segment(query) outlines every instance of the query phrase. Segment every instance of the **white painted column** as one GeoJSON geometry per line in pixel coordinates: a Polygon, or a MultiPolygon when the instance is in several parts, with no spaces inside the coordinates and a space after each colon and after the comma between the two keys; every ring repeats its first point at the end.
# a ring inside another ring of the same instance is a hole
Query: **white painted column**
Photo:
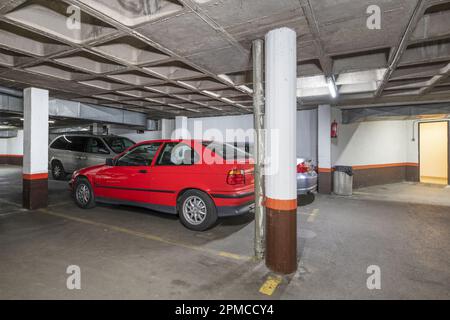
{"type": "Polygon", "coordinates": [[[319,182],[319,193],[323,193],[327,194],[331,193],[332,189],[332,181],[331,144],[331,105],[318,105],[318,160],[319,182]]]}
{"type": "Polygon", "coordinates": [[[297,267],[297,257],[296,214],[297,206],[296,171],[296,122],[297,100],[296,93],[297,75],[296,32],[287,28],[281,28],[269,32],[266,36],[266,106],[265,123],[267,132],[266,143],[266,168],[265,177],[266,195],[265,204],[267,213],[266,265],[273,271],[285,274],[293,273],[297,267]]]}
{"type": "Polygon", "coordinates": [[[174,138],[177,139],[190,139],[190,136],[188,128],[188,118],[184,116],[177,116],[175,119],[175,129],[174,138]]]}
{"type": "Polygon", "coordinates": [[[172,134],[175,129],[175,121],[172,119],[161,119],[161,127],[162,139],[170,139],[172,138],[172,134]]]}
{"type": "Polygon", "coordinates": [[[48,148],[49,126],[48,122],[49,108],[49,91],[37,88],[28,88],[24,90],[24,148],[23,171],[23,204],[26,209],[37,209],[47,206],[48,186],[48,148]]]}
{"type": "Polygon", "coordinates": [[[157,121],[151,119],[147,119],[146,126],[146,130],[150,131],[154,131],[157,130],[157,121]]]}

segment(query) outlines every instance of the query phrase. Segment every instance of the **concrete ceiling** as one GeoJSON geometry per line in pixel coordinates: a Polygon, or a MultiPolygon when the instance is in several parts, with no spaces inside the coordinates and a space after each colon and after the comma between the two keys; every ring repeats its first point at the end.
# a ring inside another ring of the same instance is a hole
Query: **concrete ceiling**
{"type": "Polygon", "coordinates": [[[49,89],[54,97],[144,112],[154,119],[182,115],[193,117],[252,113],[251,42],[276,27],[290,27],[298,33],[298,50],[299,103],[307,107],[321,103],[331,103],[343,107],[424,101],[450,101],[450,2],[440,0],[168,0],[0,0],[0,85],[20,89],[31,85],[49,89]],[[365,25],[368,17],[367,8],[376,4],[381,10],[381,30],[371,30],[365,25]],[[81,9],[81,25],[77,28],[67,28],[71,4],[81,9]],[[326,82],[327,76],[334,76],[340,95],[335,99],[330,98],[326,82]]]}

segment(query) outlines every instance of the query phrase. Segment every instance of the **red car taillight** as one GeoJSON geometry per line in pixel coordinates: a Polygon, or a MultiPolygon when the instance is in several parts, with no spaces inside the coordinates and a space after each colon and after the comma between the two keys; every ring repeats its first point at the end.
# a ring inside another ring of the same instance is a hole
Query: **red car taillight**
{"type": "Polygon", "coordinates": [[[307,173],[309,170],[310,169],[308,164],[305,162],[298,164],[297,167],[297,173],[307,173]]]}
{"type": "Polygon", "coordinates": [[[231,185],[244,184],[245,184],[245,174],[244,170],[234,169],[228,173],[227,180],[227,184],[231,185]]]}

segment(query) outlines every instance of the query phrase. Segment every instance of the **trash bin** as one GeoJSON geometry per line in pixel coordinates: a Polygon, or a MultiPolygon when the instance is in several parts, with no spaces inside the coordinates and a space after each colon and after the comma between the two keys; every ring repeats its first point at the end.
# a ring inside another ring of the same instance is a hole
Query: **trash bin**
{"type": "Polygon", "coordinates": [[[348,166],[336,166],[334,171],[333,188],[335,194],[345,196],[351,196],[353,189],[353,171],[352,167],[348,166]]]}

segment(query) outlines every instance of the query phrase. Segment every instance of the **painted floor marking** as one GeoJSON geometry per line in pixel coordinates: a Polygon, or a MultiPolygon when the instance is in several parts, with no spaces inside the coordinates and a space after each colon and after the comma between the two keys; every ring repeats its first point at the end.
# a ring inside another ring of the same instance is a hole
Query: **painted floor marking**
{"type": "Polygon", "coordinates": [[[253,258],[247,256],[241,255],[236,254],[223,251],[218,251],[213,249],[196,246],[170,240],[161,237],[146,233],[140,232],[125,228],[81,218],[74,217],[69,215],[59,213],[45,209],[41,209],[37,211],[45,214],[69,220],[81,223],[109,229],[117,232],[126,234],[150,240],[156,241],[170,245],[184,248],[192,250],[210,254],[216,256],[242,261],[249,261],[253,258]]]}
{"type": "Polygon", "coordinates": [[[317,216],[319,212],[319,209],[314,209],[311,215],[308,217],[307,222],[310,222],[311,223],[315,221],[315,219],[317,216]]]}
{"type": "Polygon", "coordinates": [[[269,276],[260,289],[259,292],[265,295],[272,296],[275,291],[279,285],[282,281],[282,277],[280,276],[269,276]]]}

